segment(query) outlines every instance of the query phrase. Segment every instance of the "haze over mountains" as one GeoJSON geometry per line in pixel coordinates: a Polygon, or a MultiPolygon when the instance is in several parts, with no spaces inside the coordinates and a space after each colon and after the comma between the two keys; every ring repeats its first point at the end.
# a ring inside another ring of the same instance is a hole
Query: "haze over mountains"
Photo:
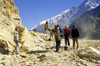
{"type": "Polygon", "coordinates": [[[46,21],[49,21],[50,27],[50,28],[54,28],[54,24],[55,26],[58,22],[60,25],[61,29],[62,29],[66,26],[64,25],[69,25],[78,17],[84,13],[88,11],[97,7],[98,5],[99,7],[100,1],[100,0],[85,0],[81,5],[77,7],[77,6],[70,8],[66,10],[60,14],[50,19],[45,20],[41,22],[30,30],[36,29],[38,32],[45,33],[44,29],[43,28],[44,25],[46,21]]]}
{"type": "Polygon", "coordinates": [[[98,6],[98,7],[92,10],[85,13],[78,18],[70,25],[70,29],[72,29],[74,23],[76,25],[78,29],[80,34],[80,38],[83,39],[100,39],[100,6],[98,6]]]}

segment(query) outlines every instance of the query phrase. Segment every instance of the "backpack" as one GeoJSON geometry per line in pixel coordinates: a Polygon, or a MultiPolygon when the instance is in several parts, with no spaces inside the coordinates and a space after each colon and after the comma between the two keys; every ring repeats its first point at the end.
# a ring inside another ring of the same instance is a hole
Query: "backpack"
{"type": "Polygon", "coordinates": [[[59,31],[58,30],[54,30],[55,40],[56,41],[61,41],[61,36],[59,35],[61,35],[59,31]]]}

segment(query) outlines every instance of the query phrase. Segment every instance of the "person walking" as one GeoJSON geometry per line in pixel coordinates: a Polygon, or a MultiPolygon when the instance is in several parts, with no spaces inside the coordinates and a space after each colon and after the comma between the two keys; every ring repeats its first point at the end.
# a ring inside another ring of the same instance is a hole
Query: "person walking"
{"type": "Polygon", "coordinates": [[[16,44],[16,48],[15,46],[14,53],[15,51],[18,55],[20,53],[18,53],[19,41],[19,35],[18,30],[18,26],[15,27],[14,37],[14,41],[16,44]]]}
{"type": "Polygon", "coordinates": [[[54,29],[51,28],[49,29],[50,33],[50,40],[49,38],[50,42],[53,38],[53,33],[54,29]]]}
{"type": "Polygon", "coordinates": [[[49,28],[50,28],[47,20],[44,26],[44,30],[46,31],[46,37],[48,37],[49,33],[49,28]]]}
{"type": "Polygon", "coordinates": [[[57,25],[55,25],[54,36],[55,36],[56,46],[56,52],[60,51],[59,50],[59,49],[61,42],[61,36],[60,38],[61,32],[60,34],[58,27],[57,29],[57,25]]]}
{"type": "Polygon", "coordinates": [[[66,47],[67,46],[67,42],[68,42],[68,46],[70,46],[70,43],[69,38],[71,35],[71,31],[68,26],[69,25],[65,25],[64,31],[65,43],[66,47]]]}
{"type": "Polygon", "coordinates": [[[75,50],[75,41],[77,44],[77,50],[79,47],[78,41],[79,33],[77,29],[75,24],[74,23],[73,28],[71,32],[73,43],[73,47],[75,50]]]}

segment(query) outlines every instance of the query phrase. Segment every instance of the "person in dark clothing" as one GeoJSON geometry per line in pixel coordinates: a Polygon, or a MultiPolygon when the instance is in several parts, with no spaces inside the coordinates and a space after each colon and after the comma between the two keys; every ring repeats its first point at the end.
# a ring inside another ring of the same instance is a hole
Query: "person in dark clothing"
{"type": "Polygon", "coordinates": [[[50,33],[50,39],[48,40],[52,40],[53,38],[53,33],[54,29],[51,28],[49,29],[50,33]]]}
{"type": "Polygon", "coordinates": [[[66,46],[68,41],[68,46],[70,46],[69,38],[71,35],[71,31],[68,27],[68,25],[65,25],[64,34],[65,40],[65,44],[66,46]]]}
{"type": "Polygon", "coordinates": [[[79,46],[78,41],[79,33],[77,29],[76,30],[76,25],[73,25],[73,28],[71,32],[73,43],[73,48],[75,48],[75,41],[77,44],[77,50],[79,46]]]}

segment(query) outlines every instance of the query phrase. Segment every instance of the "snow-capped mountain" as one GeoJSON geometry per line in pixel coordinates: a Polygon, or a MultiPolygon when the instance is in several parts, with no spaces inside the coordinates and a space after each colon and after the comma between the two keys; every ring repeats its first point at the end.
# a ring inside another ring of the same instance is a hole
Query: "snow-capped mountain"
{"type": "Polygon", "coordinates": [[[100,0],[85,0],[81,5],[77,7],[77,6],[70,8],[66,10],[60,14],[50,19],[45,20],[41,22],[33,28],[30,30],[36,29],[38,32],[45,33],[44,28],[43,27],[46,21],[48,21],[50,26],[50,28],[54,28],[55,25],[59,23],[62,30],[65,26],[65,25],[69,25],[78,17],[84,13],[88,11],[97,7],[98,5],[99,7],[100,1],[100,0]]]}

